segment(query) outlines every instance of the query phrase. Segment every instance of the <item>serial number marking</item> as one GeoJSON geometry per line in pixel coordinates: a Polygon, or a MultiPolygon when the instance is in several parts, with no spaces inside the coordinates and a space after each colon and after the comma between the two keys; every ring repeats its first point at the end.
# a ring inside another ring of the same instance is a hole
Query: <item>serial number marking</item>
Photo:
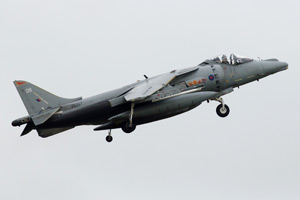
{"type": "Polygon", "coordinates": [[[71,108],[75,108],[80,106],[81,104],[82,106],[82,102],[78,102],[78,103],[73,104],[72,103],[71,108]]]}

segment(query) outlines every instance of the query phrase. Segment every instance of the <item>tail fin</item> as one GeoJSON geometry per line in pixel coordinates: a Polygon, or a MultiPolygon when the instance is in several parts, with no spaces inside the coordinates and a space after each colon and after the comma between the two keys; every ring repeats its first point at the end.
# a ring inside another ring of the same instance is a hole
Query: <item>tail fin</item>
{"type": "Polygon", "coordinates": [[[31,117],[33,115],[42,113],[42,112],[51,110],[55,108],[57,108],[56,109],[62,105],[83,99],[81,97],[72,99],[68,99],[59,97],[48,92],[28,82],[18,80],[20,81],[14,81],[14,83],[19,94],[28,112],[31,117]]]}

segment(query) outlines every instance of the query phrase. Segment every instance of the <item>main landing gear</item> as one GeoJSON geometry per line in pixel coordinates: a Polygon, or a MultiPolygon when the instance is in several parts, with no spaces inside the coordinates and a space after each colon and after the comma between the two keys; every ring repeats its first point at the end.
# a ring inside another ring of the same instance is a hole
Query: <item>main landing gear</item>
{"type": "MultiPolygon", "coordinates": [[[[133,123],[133,119],[134,107],[134,103],[132,103],[131,106],[131,108],[129,116],[129,121],[125,123],[121,126],[122,130],[126,133],[130,133],[134,131],[136,128],[136,124],[133,123]]],[[[111,129],[110,129],[107,136],[106,137],[106,141],[108,142],[112,142],[113,138],[111,135],[111,129]]]]}
{"type": "Polygon", "coordinates": [[[130,125],[130,122],[125,123],[122,127],[121,127],[123,131],[123,132],[127,133],[131,133],[132,132],[136,129],[136,125],[132,123],[130,125]]]}
{"type": "Polygon", "coordinates": [[[212,99],[221,103],[221,104],[217,106],[216,111],[216,113],[219,115],[217,116],[224,117],[228,116],[228,115],[230,111],[229,107],[225,104],[222,98],[214,98],[216,99],[212,99]]]}
{"type": "Polygon", "coordinates": [[[136,128],[136,126],[133,122],[134,105],[134,104],[133,102],[131,105],[131,108],[129,116],[129,121],[124,124],[123,123],[122,129],[125,133],[129,133],[133,132],[136,128]]]}

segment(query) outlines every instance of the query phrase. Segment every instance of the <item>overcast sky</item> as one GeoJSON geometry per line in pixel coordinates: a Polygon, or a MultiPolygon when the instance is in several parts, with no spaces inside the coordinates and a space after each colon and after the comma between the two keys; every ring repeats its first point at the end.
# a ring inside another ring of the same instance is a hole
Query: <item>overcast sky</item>
{"type": "Polygon", "coordinates": [[[1,84],[0,181],[0,199],[10,200],[91,199],[128,199],[133,200],[150,199],[186,199],[227,200],[254,199],[268,200],[279,199],[300,200],[300,123],[299,119],[300,105],[299,62],[300,52],[300,0],[270,1],[240,1],[236,0],[222,1],[211,0],[183,1],[170,0],[166,1],[100,1],[30,0],[24,1],[0,0],[0,76],[1,84]],[[46,139],[40,138],[35,131],[23,137],[19,137],[24,127],[11,127],[11,121],[28,114],[12,82],[16,80],[26,80],[60,96],[71,98],[80,96],[87,97],[117,88],[143,78],[143,73],[149,77],[172,70],[196,65],[206,59],[222,53],[232,52],[254,58],[277,58],[290,64],[288,70],[247,85],[224,97],[231,110],[230,115],[223,120],[215,114],[216,102],[206,103],[191,111],[173,118],[137,127],[136,131],[128,135],[119,130],[113,130],[114,141],[108,144],[105,140],[108,131],[93,132],[93,126],[79,127],[46,139]]]}

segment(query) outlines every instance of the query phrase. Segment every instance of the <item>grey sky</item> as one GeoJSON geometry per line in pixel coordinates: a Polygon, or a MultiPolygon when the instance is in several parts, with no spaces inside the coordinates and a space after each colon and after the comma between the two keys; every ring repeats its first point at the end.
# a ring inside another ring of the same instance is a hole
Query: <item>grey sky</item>
{"type": "Polygon", "coordinates": [[[32,0],[22,1],[0,0],[0,39],[1,93],[0,176],[0,200],[35,199],[108,199],[205,199],[209,200],[232,199],[300,199],[300,144],[299,125],[300,97],[299,91],[300,15],[300,1],[295,0],[277,1],[211,1],[66,1],[56,0],[48,1],[32,0]],[[143,73],[152,76],[175,69],[196,65],[209,57],[231,52],[255,58],[277,58],[290,64],[288,70],[242,87],[224,98],[232,111],[226,119],[220,119],[215,112],[216,103],[204,103],[196,109],[177,117],[138,127],[136,131],[128,135],[119,130],[113,130],[114,141],[110,145],[105,142],[106,131],[94,132],[92,126],[80,127],[46,139],[38,137],[35,131],[20,139],[21,128],[11,127],[12,120],[28,114],[12,82],[19,79],[29,81],[55,94],[65,97],[87,97],[116,88],[143,78],[143,73]]]}

